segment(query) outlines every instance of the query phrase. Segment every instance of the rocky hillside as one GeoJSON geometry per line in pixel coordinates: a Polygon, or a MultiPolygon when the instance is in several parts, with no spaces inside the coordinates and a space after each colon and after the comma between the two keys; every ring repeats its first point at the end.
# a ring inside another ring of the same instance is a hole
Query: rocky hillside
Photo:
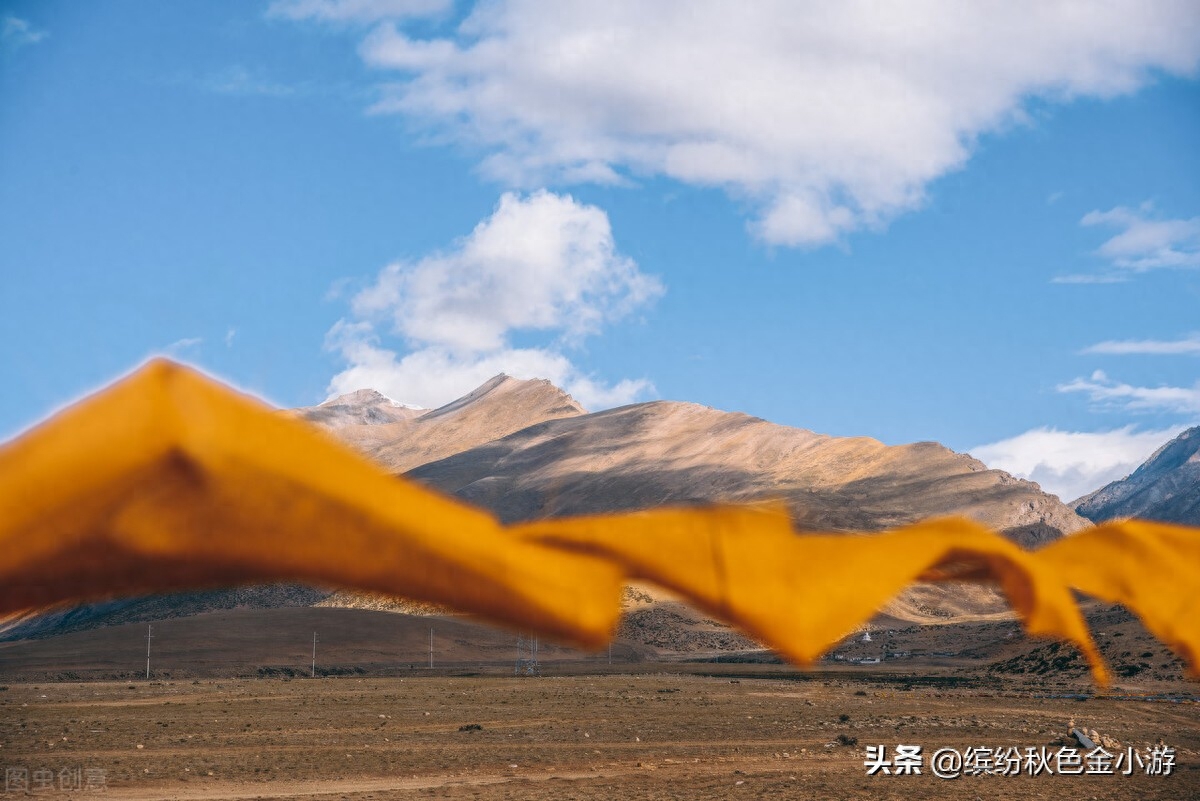
{"type": "Polygon", "coordinates": [[[1076,502],[1075,507],[1078,513],[1094,522],[1131,517],[1200,526],[1200,425],[1185,431],[1159,449],[1129,477],[1111,483],[1076,502]]]}
{"type": "Polygon", "coordinates": [[[434,410],[420,410],[389,405],[394,403],[373,390],[363,390],[333,399],[319,406],[296,410],[297,414],[324,427],[340,439],[352,445],[395,472],[404,472],[418,466],[483,444],[546,420],[587,414],[581,405],[564,392],[546,380],[519,380],[501,373],[461,398],[434,410]]]}
{"type": "Polygon", "coordinates": [[[547,517],[647,508],[659,505],[779,498],[787,502],[799,527],[822,530],[879,530],[935,516],[963,514],[997,529],[1025,545],[1037,545],[1087,526],[1086,521],[1038,487],[932,442],[890,447],[872,439],[832,437],[689,403],[651,402],[585,415],[548,421],[412,470],[408,476],[492,510],[506,522],[547,517]]]}

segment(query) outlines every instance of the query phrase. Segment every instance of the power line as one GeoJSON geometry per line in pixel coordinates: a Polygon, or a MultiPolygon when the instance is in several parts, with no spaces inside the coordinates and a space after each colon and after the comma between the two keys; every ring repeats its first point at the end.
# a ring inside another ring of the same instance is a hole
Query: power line
{"type": "Polygon", "coordinates": [[[527,639],[519,632],[517,638],[516,652],[517,656],[514,671],[514,675],[540,675],[540,667],[537,661],[537,635],[531,634],[527,639]]]}

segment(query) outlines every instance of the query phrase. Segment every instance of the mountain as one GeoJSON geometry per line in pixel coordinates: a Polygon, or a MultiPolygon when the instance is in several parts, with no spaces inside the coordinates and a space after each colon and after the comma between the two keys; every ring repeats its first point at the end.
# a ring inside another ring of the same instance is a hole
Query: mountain
{"type": "MultiPolygon", "coordinates": [[[[966,515],[1031,548],[1088,526],[1087,521],[1033,483],[1022,480],[932,442],[890,447],[870,438],[837,438],[689,403],[651,402],[585,415],[547,421],[410,471],[407,476],[486,508],[506,522],[684,504],[781,499],[787,504],[798,527],[811,531],[876,531],[943,515],[966,515]]],[[[1007,603],[995,589],[976,585],[917,585],[906,590],[885,611],[896,619],[919,622],[978,619],[1007,613],[1007,603]]],[[[666,626],[672,617],[637,611],[666,626]]],[[[663,641],[663,631],[642,642],[663,641]]]]}
{"type": "Polygon", "coordinates": [[[1095,522],[1132,517],[1200,526],[1200,425],[1185,431],[1164,445],[1134,472],[1126,478],[1113,482],[1075,502],[1076,512],[1095,522]]]}
{"type": "MultiPolygon", "coordinates": [[[[799,527],[811,530],[880,530],[935,516],[961,513],[1031,547],[1085,527],[1088,522],[1038,487],[932,442],[890,447],[870,438],[838,438],[685,402],[648,402],[592,414],[547,380],[517,380],[502,373],[456,401],[430,411],[404,406],[373,390],[359,390],[315,406],[283,412],[309,420],[394,471],[491,510],[504,521],[638,509],[661,505],[781,499],[788,504],[799,527]]],[[[423,614],[439,611],[410,601],[281,584],[104,602],[0,622],[0,639],[40,637],[101,626],[182,617],[212,610],[329,606],[423,614]]],[[[649,645],[665,642],[694,649],[707,643],[742,642],[730,632],[706,629],[711,621],[682,625],[696,616],[651,588],[640,588],[628,597],[630,638],[649,645]]],[[[1006,608],[994,590],[971,586],[911,588],[887,612],[903,620],[967,619],[1006,608]]]]}
{"type": "Polygon", "coordinates": [[[501,373],[461,398],[432,411],[385,405],[396,403],[372,390],[362,390],[327,401],[319,406],[296,410],[296,414],[325,428],[338,438],[352,445],[392,471],[405,472],[420,465],[484,444],[545,420],[586,414],[586,410],[567,394],[546,380],[520,380],[501,373]]]}
{"type": "Polygon", "coordinates": [[[293,410],[299,416],[332,430],[338,430],[349,426],[364,425],[376,425],[401,422],[421,416],[429,410],[398,402],[373,389],[361,389],[356,391],[330,399],[317,406],[293,410]]]}
{"type": "Polygon", "coordinates": [[[539,518],[647,508],[657,505],[781,499],[788,503],[798,527],[823,530],[880,530],[934,516],[962,514],[997,529],[1027,547],[1040,544],[1087,526],[1087,522],[1035,484],[986,467],[983,463],[932,442],[890,447],[870,438],[839,438],[774,424],[744,414],[725,412],[690,403],[660,401],[547,421],[412,470],[407,476],[488,508],[506,522],[539,518]]]}
{"type": "Polygon", "coordinates": [[[259,585],[110,600],[31,613],[20,613],[0,620],[0,640],[48,637],[91,628],[185,617],[220,610],[254,610],[314,606],[331,596],[330,591],[294,584],[279,583],[267,585],[259,585]]]}

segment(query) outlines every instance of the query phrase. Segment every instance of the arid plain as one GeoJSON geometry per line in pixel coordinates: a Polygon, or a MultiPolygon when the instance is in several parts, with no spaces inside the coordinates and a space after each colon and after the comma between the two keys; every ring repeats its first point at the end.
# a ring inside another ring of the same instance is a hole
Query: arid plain
{"type": "MultiPolygon", "coordinates": [[[[1200,796],[1200,734],[1194,702],[1055,697],[1019,683],[916,679],[825,672],[782,677],[776,671],[725,665],[694,672],[659,666],[633,674],[551,672],[541,677],[494,675],[457,676],[426,670],[407,677],[334,677],[8,685],[0,702],[0,759],[8,768],[100,770],[108,797],[127,799],[392,799],[434,797],[485,799],[562,798],[984,798],[1185,799],[1200,796]],[[941,780],[930,773],[927,756],[942,748],[1047,746],[1053,755],[1073,721],[1141,750],[1162,739],[1175,749],[1176,763],[1170,776],[1135,775],[983,775],[941,780]],[[927,758],[921,775],[866,775],[866,745],[919,744],[927,758]]],[[[67,795],[49,788],[31,796],[67,795]]]]}
{"type": "Polygon", "coordinates": [[[645,643],[631,615],[611,657],[539,644],[540,676],[516,675],[516,636],[459,618],[427,617],[343,608],[216,611],[154,624],[152,676],[144,676],[145,623],[102,627],[55,637],[0,643],[0,766],[27,778],[54,776],[53,786],[30,790],[30,797],[84,797],[99,789],[62,792],[57,777],[62,770],[91,771],[109,797],[142,801],[159,799],[652,798],[981,798],[1186,799],[1200,796],[1200,725],[1196,683],[1181,676],[1181,664],[1120,610],[1097,611],[1089,617],[1117,684],[1098,692],[1072,648],[1015,634],[1013,621],[877,628],[871,642],[851,636],[812,671],[800,671],[753,651],[715,653],[699,647],[729,630],[706,631],[698,620],[673,652],[645,643]],[[1052,770],[1058,748],[1079,748],[1070,727],[1095,731],[1112,754],[1146,754],[1160,743],[1174,749],[1171,775],[1148,775],[1145,765],[1115,766],[1114,775],[980,775],[945,780],[932,775],[929,760],[940,748],[1047,749],[1052,770]],[[890,756],[900,744],[923,746],[921,775],[867,775],[867,746],[886,746],[890,756]],[[311,676],[311,631],[319,630],[316,679],[311,676]],[[435,668],[428,668],[428,629],[434,628],[435,668]],[[853,663],[891,652],[880,664],[853,663]]]}

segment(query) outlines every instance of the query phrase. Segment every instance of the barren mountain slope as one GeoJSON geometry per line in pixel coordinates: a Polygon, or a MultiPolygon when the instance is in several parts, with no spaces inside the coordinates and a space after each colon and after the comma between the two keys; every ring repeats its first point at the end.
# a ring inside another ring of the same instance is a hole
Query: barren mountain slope
{"type": "Polygon", "coordinates": [[[1074,503],[1079,514],[1096,522],[1120,518],[1134,517],[1200,526],[1200,425],[1185,431],[1158,450],[1130,476],[1111,483],[1074,503]]]}
{"type": "MultiPolygon", "coordinates": [[[[891,447],[869,438],[836,438],[688,403],[654,402],[544,423],[409,472],[408,476],[492,510],[505,521],[649,508],[658,505],[781,499],[787,503],[799,528],[811,530],[880,530],[936,516],[962,514],[1000,531],[1029,548],[1086,527],[1087,521],[1040,488],[931,442],[891,447]]],[[[996,590],[976,585],[917,586],[908,590],[885,610],[898,619],[921,622],[977,619],[1007,613],[1008,606],[996,590]]]]}
{"type": "Polygon", "coordinates": [[[434,410],[416,410],[405,407],[382,408],[380,402],[393,403],[373,390],[363,390],[328,401],[320,406],[297,410],[301,416],[326,428],[338,438],[364,452],[391,470],[403,472],[418,466],[488,442],[542,421],[585,414],[585,410],[567,394],[546,380],[519,380],[501,373],[463,397],[434,410]]]}
{"type": "Polygon", "coordinates": [[[723,412],[690,403],[654,402],[542,423],[504,438],[415,469],[408,476],[492,509],[505,521],[642,508],[665,504],[781,498],[787,502],[799,527],[826,530],[877,530],[935,516],[961,513],[1003,532],[1025,545],[1036,545],[1086,526],[1087,522],[1037,487],[932,442],[890,447],[870,438],[836,438],[774,424],[742,414],[723,412]]]}

